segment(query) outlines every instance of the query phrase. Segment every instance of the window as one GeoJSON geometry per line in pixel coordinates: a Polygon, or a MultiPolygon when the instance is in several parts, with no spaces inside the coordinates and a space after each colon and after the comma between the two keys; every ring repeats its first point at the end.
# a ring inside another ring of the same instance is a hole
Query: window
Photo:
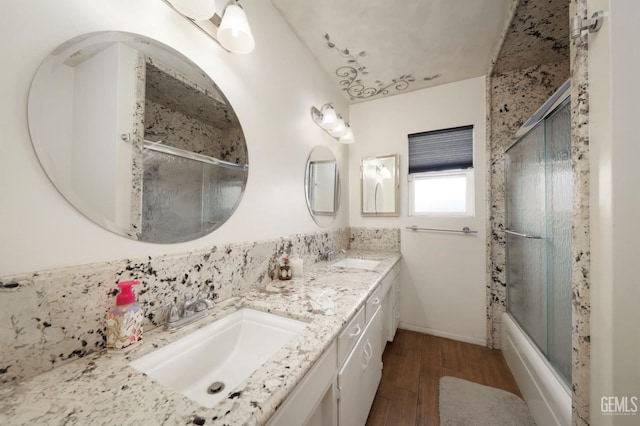
{"type": "Polygon", "coordinates": [[[474,216],[473,132],[473,125],[409,135],[409,215],[468,216],[474,216]]]}

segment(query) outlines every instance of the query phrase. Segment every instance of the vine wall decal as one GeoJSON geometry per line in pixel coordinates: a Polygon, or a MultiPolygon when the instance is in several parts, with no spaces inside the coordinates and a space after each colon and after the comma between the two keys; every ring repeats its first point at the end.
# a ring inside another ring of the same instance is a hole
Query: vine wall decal
{"type": "MultiPolygon", "coordinates": [[[[367,99],[379,95],[388,95],[391,90],[400,91],[407,89],[417,79],[411,74],[404,74],[396,78],[393,78],[390,83],[385,83],[379,80],[374,80],[373,85],[366,86],[361,77],[370,74],[366,66],[360,63],[360,59],[366,56],[367,52],[363,50],[354,55],[348,48],[340,48],[331,39],[328,33],[324,33],[324,37],[328,48],[336,50],[347,61],[347,65],[342,66],[336,69],[335,74],[342,79],[338,82],[342,88],[350,96],[351,100],[358,99],[367,99]]],[[[435,75],[423,77],[421,81],[429,81],[434,79],[440,77],[440,73],[435,75]]]]}

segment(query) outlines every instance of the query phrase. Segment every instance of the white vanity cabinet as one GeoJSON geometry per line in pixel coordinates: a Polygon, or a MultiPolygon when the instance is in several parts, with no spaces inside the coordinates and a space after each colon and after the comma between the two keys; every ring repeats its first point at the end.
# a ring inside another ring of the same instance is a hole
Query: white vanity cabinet
{"type": "Polygon", "coordinates": [[[329,348],[269,421],[268,426],[293,425],[318,426],[360,426],[366,423],[382,374],[382,354],[387,341],[392,341],[399,323],[399,263],[396,263],[346,325],[329,348]]]}
{"type": "Polygon", "coordinates": [[[339,394],[338,405],[338,424],[342,426],[357,426],[365,424],[379,384],[381,379],[382,367],[382,348],[380,336],[382,331],[381,310],[377,309],[354,348],[349,355],[338,373],[338,390],[339,394]]]}

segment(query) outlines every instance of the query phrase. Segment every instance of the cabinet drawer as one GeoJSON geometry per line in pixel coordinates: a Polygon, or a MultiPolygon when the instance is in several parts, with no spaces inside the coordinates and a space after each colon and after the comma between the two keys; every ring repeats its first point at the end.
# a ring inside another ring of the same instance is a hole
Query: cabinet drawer
{"type": "Polygon", "coordinates": [[[341,366],[347,356],[362,334],[366,326],[365,319],[365,308],[361,307],[356,314],[338,337],[338,366],[341,366]]]}
{"type": "Polygon", "coordinates": [[[380,285],[376,289],[368,299],[365,306],[365,322],[368,323],[379,308],[380,308],[382,299],[382,289],[380,285]]]}

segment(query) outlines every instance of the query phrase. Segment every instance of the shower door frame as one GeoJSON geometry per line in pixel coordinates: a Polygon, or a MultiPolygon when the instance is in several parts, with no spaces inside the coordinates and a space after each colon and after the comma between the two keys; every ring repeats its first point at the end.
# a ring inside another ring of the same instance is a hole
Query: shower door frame
{"type": "MultiPolygon", "coordinates": [[[[563,384],[570,386],[571,380],[571,370],[568,377],[560,373],[551,361],[549,340],[550,330],[549,318],[550,276],[548,256],[549,256],[548,227],[547,221],[549,213],[547,203],[547,164],[548,160],[547,156],[546,121],[563,108],[570,102],[570,82],[568,79],[549,99],[519,130],[514,137],[515,141],[505,150],[505,254],[506,293],[507,297],[506,310],[523,331],[528,339],[537,348],[556,376],[560,379],[563,384]],[[523,141],[523,139],[541,125],[542,127],[542,151],[544,158],[544,169],[543,174],[544,184],[544,203],[543,207],[544,219],[543,233],[535,234],[507,228],[509,215],[509,204],[507,200],[508,195],[507,191],[508,187],[507,156],[509,151],[523,141]],[[510,301],[511,297],[509,289],[509,249],[508,238],[516,237],[525,239],[532,242],[538,240],[544,240],[544,255],[542,260],[544,264],[543,274],[544,278],[545,318],[544,317],[545,337],[544,347],[543,349],[529,333],[529,327],[520,323],[520,319],[513,314],[510,301]]],[[[569,330],[569,346],[570,344],[571,329],[569,330]]]]}

